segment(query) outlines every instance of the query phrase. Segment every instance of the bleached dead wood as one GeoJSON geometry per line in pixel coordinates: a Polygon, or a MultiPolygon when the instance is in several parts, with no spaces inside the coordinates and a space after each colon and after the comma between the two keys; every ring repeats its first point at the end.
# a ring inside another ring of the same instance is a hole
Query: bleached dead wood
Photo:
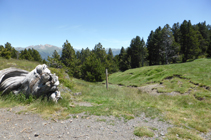
{"type": "Polygon", "coordinates": [[[57,100],[61,98],[60,93],[60,92],[57,87],[58,87],[59,83],[58,76],[54,75],[56,74],[51,74],[51,71],[46,67],[48,66],[44,64],[42,65],[37,65],[35,69],[30,72],[21,69],[13,68],[8,68],[0,71],[0,91],[3,91],[2,94],[6,94],[10,92],[12,92],[17,95],[17,94],[22,93],[26,94],[26,96],[32,95],[38,97],[43,96],[41,95],[46,95],[54,101],[57,102],[57,100]]]}

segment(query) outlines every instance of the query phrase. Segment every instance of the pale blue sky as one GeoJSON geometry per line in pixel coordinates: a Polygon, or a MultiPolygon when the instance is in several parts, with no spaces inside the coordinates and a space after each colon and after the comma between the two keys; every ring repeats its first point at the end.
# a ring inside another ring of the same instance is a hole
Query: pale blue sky
{"type": "Polygon", "coordinates": [[[177,22],[181,23],[185,20],[191,20],[192,25],[201,22],[206,21],[207,24],[211,24],[211,0],[0,0],[0,44],[3,45],[7,42],[11,43],[13,47],[26,47],[32,45],[45,44],[49,44],[61,47],[67,39],[75,49],[79,49],[88,47],[92,50],[96,44],[100,42],[105,48],[116,48],[127,47],[130,45],[130,41],[138,35],[146,41],[151,30],[155,30],[159,26],[163,27],[166,24],[172,25],[177,22]]]}

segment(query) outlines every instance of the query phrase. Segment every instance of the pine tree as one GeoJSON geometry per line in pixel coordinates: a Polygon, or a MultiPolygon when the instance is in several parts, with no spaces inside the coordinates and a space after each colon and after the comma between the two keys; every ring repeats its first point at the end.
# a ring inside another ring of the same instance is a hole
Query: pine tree
{"type": "Polygon", "coordinates": [[[31,54],[33,58],[34,61],[42,62],[42,59],[40,53],[36,50],[32,48],[31,52],[32,51],[31,53],[33,54],[31,54]]]}
{"type": "Polygon", "coordinates": [[[160,53],[163,55],[165,62],[165,64],[169,64],[169,60],[174,56],[177,54],[178,49],[174,48],[175,46],[173,45],[174,41],[174,37],[171,29],[169,25],[167,23],[162,30],[162,38],[163,42],[162,47],[163,49],[161,50],[164,50],[160,53]]]}
{"type": "Polygon", "coordinates": [[[4,48],[4,46],[2,45],[0,45],[0,50],[1,52],[4,48]]]}
{"type": "Polygon", "coordinates": [[[141,59],[141,51],[143,47],[142,45],[143,45],[139,36],[135,36],[137,37],[133,39],[132,38],[130,46],[131,50],[131,68],[136,68],[140,67],[141,59]]]}
{"type": "Polygon", "coordinates": [[[96,44],[93,50],[93,51],[96,55],[96,57],[100,59],[101,63],[105,64],[107,56],[105,49],[101,44],[102,43],[97,43],[99,44],[96,44]]]}
{"type": "Polygon", "coordinates": [[[179,22],[175,23],[174,23],[171,30],[172,30],[173,35],[176,43],[180,43],[180,37],[181,35],[179,22]]]}
{"type": "Polygon", "coordinates": [[[113,53],[111,48],[109,48],[106,62],[106,68],[107,68],[109,73],[113,73],[118,71],[118,66],[116,62],[115,63],[113,53]]]}
{"type": "Polygon", "coordinates": [[[191,23],[189,19],[188,23],[185,19],[183,23],[182,23],[180,27],[181,35],[180,46],[181,44],[181,53],[183,54],[183,58],[182,61],[185,62],[189,59],[194,59],[197,55],[198,54],[200,53],[199,42],[197,37],[197,33],[193,28],[192,24],[191,23]]]}
{"type": "Polygon", "coordinates": [[[113,60],[114,56],[113,55],[112,49],[110,48],[109,47],[108,54],[108,59],[109,61],[113,60]]]}
{"type": "Polygon", "coordinates": [[[60,60],[60,56],[58,52],[55,50],[54,51],[52,55],[52,59],[53,57],[54,59],[59,61],[60,60]]]}
{"type": "Polygon", "coordinates": [[[105,68],[101,62],[100,58],[98,58],[96,54],[92,52],[91,55],[89,55],[86,59],[86,60],[83,64],[81,70],[83,80],[84,78],[87,81],[94,82],[101,81],[105,79],[105,68]]]}
{"type": "Polygon", "coordinates": [[[69,72],[68,73],[69,75],[73,75],[73,74],[75,67],[75,59],[76,61],[75,51],[71,45],[68,41],[67,39],[66,41],[63,45],[62,49],[62,53],[61,60],[64,65],[69,68],[69,72]]]}
{"type": "Polygon", "coordinates": [[[3,49],[1,52],[1,56],[7,59],[10,59],[11,57],[11,52],[6,49],[3,49]]]}
{"type": "Polygon", "coordinates": [[[11,58],[13,58],[18,59],[19,53],[17,50],[14,49],[16,48],[12,48],[11,53],[11,58]]]}
{"type": "Polygon", "coordinates": [[[60,58],[60,56],[56,50],[55,49],[52,55],[52,57],[49,57],[49,55],[47,61],[48,59],[48,65],[51,67],[57,68],[61,68],[65,66],[64,65],[61,61],[60,58]]]}
{"type": "Polygon", "coordinates": [[[154,33],[152,30],[148,38],[147,43],[147,48],[149,53],[148,57],[149,61],[149,65],[158,65],[161,63],[159,62],[164,62],[164,61],[161,56],[162,56],[161,54],[163,50],[162,45],[163,42],[162,37],[162,32],[161,27],[158,27],[155,31],[154,33]]]}
{"type": "Polygon", "coordinates": [[[209,40],[209,34],[208,29],[206,25],[206,22],[201,22],[203,23],[198,23],[198,24],[194,26],[195,31],[197,32],[197,36],[199,43],[200,52],[198,53],[196,57],[198,58],[199,57],[204,57],[206,56],[207,48],[208,50],[209,40]]]}
{"type": "Polygon", "coordinates": [[[154,51],[153,37],[154,33],[155,32],[151,31],[149,37],[148,35],[147,43],[146,47],[147,45],[148,55],[149,65],[152,66],[150,65],[154,65],[154,56],[153,58],[154,53],[157,53],[155,52],[154,51]]]}
{"type": "Polygon", "coordinates": [[[91,52],[88,47],[84,50],[83,48],[81,51],[81,64],[83,64],[86,59],[90,54],[91,52]]]}
{"type": "Polygon", "coordinates": [[[118,62],[119,60],[119,68],[122,72],[123,71],[127,70],[131,68],[131,63],[130,65],[131,60],[130,51],[129,49],[125,50],[124,47],[122,47],[120,52],[119,56],[118,60],[119,58],[118,62]]]}
{"type": "Polygon", "coordinates": [[[6,50],[11,52],[12,51],[12,47],[10,43],[8,41],[5,45],[5,49],[8,49],[6,50]]]}

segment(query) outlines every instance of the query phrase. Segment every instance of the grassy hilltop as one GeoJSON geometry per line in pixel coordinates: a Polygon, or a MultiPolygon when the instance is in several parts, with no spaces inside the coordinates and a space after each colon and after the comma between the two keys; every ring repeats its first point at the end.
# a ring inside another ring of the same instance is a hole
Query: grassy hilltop
{"type": "MultiPolygon", "coordinates": [[[[176,126],[168,130],[167,138],[172,139],[177,139],[176,133],[181,139],[202,139],[198,134],[202,132],[210,132],[211,124],[211,83],[210,79],[211,73],[211,59],[199,59],[192,62],[177,64],[144,67],[135,69],[131,69],[124,72],[118,72],[109,76],[109,89],[106,90],[104,82],[98,83],[92,83],[73,78],[72,79],[68,79],[63,69],[51,69],[51,71],[56,73],[59,77],[61,84],[59,88],[61,89],[63,99],[56,104],[39,99],[25,99],[21,96],[17,98],[11,95],[0,98],[0,107],[10,107],[20,105],[24,105],[27,109],[24,111],[30,111],[38,113],[47,118],[51,117],[59,119],[69,118],[68,114],[75,114],[85,112],[87,116],[92,114],[97,115],[112,115],[121,118],[122,116],[125,120],[132,119],[144,112],[147,117],[155,118],[158,117],[162,121],[166,121],[171,123],[176,126]],[[151,90],[157,90],[157,95],[155,94],[144,93],[139,87],[144,86],[152,85],[156,84],[161,85],[151,90]],[[92,103],[92,106],[78,106],[80,102],[92,103]],[[72,94],[76,92],[82,92],[82,95],[78,96],[72,94]],[[176,96],[165,93],[177,92],[176,96]],[[65,90],[67,86],[73,91],[65,90]]],[[[8,60],[0,58],[0,70],[11,66],[27,70],[29,71],[35,68],[38,63],[21,60],[14,60],[12,59],[8,60]]]]}

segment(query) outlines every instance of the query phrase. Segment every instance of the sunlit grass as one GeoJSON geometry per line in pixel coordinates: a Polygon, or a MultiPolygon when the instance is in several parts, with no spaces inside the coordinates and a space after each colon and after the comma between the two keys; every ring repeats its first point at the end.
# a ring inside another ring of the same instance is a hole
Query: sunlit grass
{"type": "Polygon", "coordinates": [[[146,137],[153,137],[154,135],[154,133],[147,127],[141,126],[143,127],[136,127],[134,131],[134,135],[141,137],[145,136],[146,137]]]}
{"type": "MultiPolygon", "coordinates": [[[[177,126],[169,130],[167,135],[168,139],[194,139],[201,139],[197,132],[209,132],[211,127],[211,93],[209,87],[211,83],[210,79],[211,75],[211,68],[209,68],[211,61],[210,59],[202,59],[191,62],[182,64],[177,64],[161,66],[145,67],[137,69],[132,69],[123,73],[119,72],[111,75],[109,79],[110,84],[108,90],[106,89],[105,84],[99,83],[92,83],[68,77],[62,69],[51,69],[52,72],[57,74],[61,83],[61,88],[68,87],[72,90],[72,92],[64,91],[61,94],[63,98],[56,103],[50,102],[46,99],[42,100],[41,98],[28,100],[22,97],[17,97],[10,95],[0,98],[0,107],[11,107],[19,105],[27,106],[27,111],[29,111],[41,114],[45,118],[49,118],[64,119],[69,118],[69,114],[75,114],[85,112],[86,115],[102,115],[107,116],[112,115],[118,117],[123,117],[127,120],[132,119],[144,113],[148,117],[154,118],[158,117],[160,120],[167,121],[177,126]],[[125,87],[131,85],[137,86],[150,84],[153,82],[162,83],[163,87],[157,88],[158,92],[164,93],[173,92],[178,92],[182,95],[172,96],[161,94],[158,96],[144,93],[137,88],[125,87]],[[74,102],[88,102],[93,105],[88,107],[84,106],[74,105],[74,102]],[[81,92],[83,95],[74,96],[74,92],[81,92]],[[121,87],[116,84],[120,84],[127,85],[122,87],[121,87]],[[73,108],[70,104],[75,106],[73,108]]],[[[30,71],[36,67],[37,63],[26,61],[21,62],[20,60],[5,60],[5,64],[1,61],[0,69],[6,68],[10,65],[15,65],[19,68],[25,69],[30,71]],[[24,65],[31,65],[25,67],[24,65]]]]}
{"type": "Polygon", "coordinates": [[[168,130],[167,139],[175,140],[180,139],[184,139],[199,140],[203,140],[203,138],[198,135],[197,136],[197,132],[193,130],[189,130],[182,128],[176,127],[172,127],[174,128],[169,128],[168,130]]]}

